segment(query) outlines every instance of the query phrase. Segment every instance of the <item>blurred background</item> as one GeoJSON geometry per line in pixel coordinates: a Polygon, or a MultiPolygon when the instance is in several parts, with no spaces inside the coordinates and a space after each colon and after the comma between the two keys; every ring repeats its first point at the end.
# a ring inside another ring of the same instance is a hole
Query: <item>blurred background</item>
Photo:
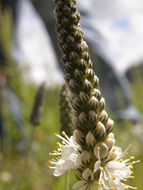
{"type": "MultiPolygon", "coordinates": [[[[61,61],[61,53],[57,44],[57,38],[55,30],[54,5],[53,0],[1,0],[0,9],[0,190],[56,190],[60,190],[65,188],[66,175],[57,179],[52,176],[52,172],[48,168],[49,152],[55,148],[57,140],[53,133],[61,131],[59,107],[59,97],[60,89],[64,81],[64,70],[61,61]],[[35,105],[36,97],[40,99],[37,104],[40,104],[40,113],[33,112],[34,116],[30,114],[35,105]],[[40,101],[41,94],[39,96],[39,91],[44,94],[43,105],[40,101]],[[37,115],[42,113],[41,119],[37,115]],[[30,116],[35,119],[31,121],[30,116]]],[[[117,144],[121,146],[124,150],[129,144],[133,144],[130,152],[142,161],[143,157],[143,91],[142,87],[143,81],[143,0],[77,0],[78,9],[81,15],[81,23],[84,33],[84,37],[87,42],[95,71],[100,80],[100,88],[106,100],[107,106],[106,110],[110,113],[110,117],[115,120],[115,127],[114,131],[117,139],[117,144]]],[[[142,163],[135,166],[135,180],[131,180],[131,184],[137,186],[140,190],[143,186],[142,178],[143,172],[143,166],[142,163]]],[[[70,181],[71,185],[76,181],[74,173],[70,172],[70,181]]]]}

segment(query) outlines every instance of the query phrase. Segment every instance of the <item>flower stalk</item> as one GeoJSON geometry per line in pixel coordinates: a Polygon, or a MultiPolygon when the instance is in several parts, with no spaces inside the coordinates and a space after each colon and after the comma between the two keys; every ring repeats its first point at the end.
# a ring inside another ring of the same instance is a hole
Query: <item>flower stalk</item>
{"type": "Polygon", "coordinates": [[[99,89],[99,79],[95,74],[92,67],[92,62],[88,51],[88,47],[83,38],[83,33],[79,23],[80,19],[80,15],[77,10],[76,5],[76,0],[55,0],[55,4],[56,22],[59,46],[61,48],[63,56],[62,57],[63,63],[65,70],[65,79],[70,92],[70,99],[73,110],[73,118],[72,120],[74,128],[73,136],[69,138],[63,131],[62,136],[58,135],[56,136],[61,139],[63,144],[58,144],[58,150],[51,155],[58,156],[61,157],[57,160],[50,161],[50,165],[53,165],[54,173],[55,176],[60,176],[67,170],[72,169],[76,169],[76,174],[78,181],[74,186],[73,189],[81,189],[90,190],[92,186],[96,187],[99,190],[118,190],[137,189],[124,183],[128,178],[132,178],[132,167],[137,161],[131,161],[131,158],[127,159],[125,158],[127,151],[123,152],[121,148],[115,146],[115,138],[112,132],[114,125],[114,121],[110,118],[105,110],[105,101],[99,89]]]}

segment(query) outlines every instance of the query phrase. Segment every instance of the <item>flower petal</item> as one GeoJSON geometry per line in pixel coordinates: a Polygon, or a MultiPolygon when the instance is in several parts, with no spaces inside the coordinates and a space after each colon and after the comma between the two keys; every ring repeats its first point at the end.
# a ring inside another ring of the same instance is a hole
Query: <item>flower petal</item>
{"type": "Polygon", "coordinates": [[[69,161],[66,161],[62,159],[61,159],[57,162],[53,175],[56,177],[58,177],[65,173],[65,171],[67,171],[69,169],[75,169],[75,164],[74,166],[73,162],[69,161]]]}
{"type": "Polygon", "coordinates": [[[100,161],[96,161],[94,165],[94,173],[96,173],[100,168],[101,162],[100,161]]]}
{"type": "Polygon", "coordinates": [[[63,167],[65,163],[65,161],[61,159],[57,162],[56,167],[53,174],[55,177],[58,177],[62,175],[65,171],[64,167],[63,167]]]}
{"type": "Polygon", "coordinates": [[[64,160],[68,160],[69,159],[69,155],[74,152],[74,151],[73,147],[69,146],[64,146],[61,153],[62,153],[62,157],[64,160]]]}
{"type": "Polygon", "coordinates": [[[119,179],[127,178],[131,175],[131,171],[126,165],[123,161],[123,163],[121,163],[118,161],[111,161],[106,165],[105,170],[106,170],[110,173],[117,177],[121,178],[119,179]]]}
{"type": "Polygon", "coordinates": [[[116,159],[117,160],[121,159],[123,155],[122,149],[120,147],[114,146],[113,149],[115,149],[115,152],[117,156],[116,159]]]}
{"type": "Polygon", "coordinates": [[[86,188],[87,184],[85,180],[82,180],[78,181],[78,182],[74,184],[73,189],[73,190],[80,189],[81,189],[81,190],[86,188]]]}

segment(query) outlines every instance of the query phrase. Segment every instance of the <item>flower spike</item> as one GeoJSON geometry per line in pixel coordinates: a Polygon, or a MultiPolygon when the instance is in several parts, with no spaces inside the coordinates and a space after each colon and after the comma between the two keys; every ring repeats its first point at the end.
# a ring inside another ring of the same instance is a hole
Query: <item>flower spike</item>
{"type": "Polygon", "coordinates": [[[79,23],[80,19],[80,15],[77,10],[76,5],[76,0],[55,0],[56,27],[58,36],[58,42],[62,52],[62,59],[65,71],[65,78],[68,89],[70,93],[69,99],[72,107],[72,121],[74,128],[73,135],[69,138],[65,133],[57,136],[64,143],[60,143],[60,149],[58,146],[58,152],[54,151],[53,155],[57,156],[55,161],[51,161],[51,166],[54,170],[54,175],[59,176],[69,169],[75,169],[78,182],[73,187],[74,190],[78,189],[89,190],[93,186],[99,190],[125,190],[130,189],[134,190],[138,188],[132,187],[126,184],[127,179],[132,178],[133,171],[132,173],[133,165],[139,161],[134,161],[134,157],[126,158],[128,154],[127,151],[129,150],[130,146],[123,152],[121,148],[115,145],[115,138],[112,132],[114,125],[114,121],[110,119],[105,109],[105,100],[98,87],[99,85],[99,80],[93,71],[92,64],[88,50],[88,46],[83,38],[83,33],[79,23]]]}

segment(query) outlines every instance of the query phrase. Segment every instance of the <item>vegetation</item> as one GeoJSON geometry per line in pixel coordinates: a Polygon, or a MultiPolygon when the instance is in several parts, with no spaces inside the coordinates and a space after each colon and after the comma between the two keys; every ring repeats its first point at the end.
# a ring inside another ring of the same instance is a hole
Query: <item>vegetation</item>
{"type": "MultiPolygon", "coordinates": [[[[43,117],[41,124],[33,129],[29,122],[30,116],[34,101],[35,94],[37,89],[33,86],[26,84],[22,79],[20,75],[20,71],[14,63],[13,65],[4,70],[9,82],[8,84],[13,90],[17,95],[21,101],[21,109],[22,115],[24,122],[24,127],[26,131],[28,140],[32,145],[30,151],[18,152],[16,148],[17,144],[21,141],[20,137],[16,129],[15,124],[6,103],[6,100],[4,99],[5,104],[0,103],[0,106],[5,105],[3,111],[4,119],[5,117],[6,134],[4,138],[4,147],[0,153],[0,190],[58,190],[62,190],[66,189],[67,174],[57,179],[53,177],[51,172],[48,167],[49,152],[53,150],[57,140],[56,136],[52,135],[56,132],[59,132],[60,128],[59,103],[59,89],[51,90],[46,91],[43,109],[43,117]],[[32,134],[34,135],[33,142],[30,141],[32,134]],[[15,80],[18,78],[20,80],[15,80]]],[[[115,126],[114,131],[117,140],[117,144],[121,145],[123,149],[127,147],[128,143],[133,145],[130,151],[135,155],[137,159],[143,160],[143,141],[142,137],[143,133],[143,124],[141,120],[140,127],[126,121],[121,123],[122,122],[115,121],[115,126]]],[[[143,113],[143,103],[142,99],[143,95],[142,87],[143,79],[137,69],[136,72],[132,72],[133,82],[131,86],[133,94],[133,101],[139,110],[143,113]]],[[[138,189],[141,190],[143,186],[142,175],[143,177],[143,165],[142,163],[135,166],[135,175],[136,177],[134,181],[131,181],[132,185],[138,186],[138,189]]],[[[73,173],[70,173],[70,184],[74,184],[75,180],[73,173]]],[[[11,62],[8,58],[6,62],[11,62]]],[[[1,40],[4,45],[5,41],[1,40]]],[[[0,66],[0,71],[3,70],[0,66]]]]}

